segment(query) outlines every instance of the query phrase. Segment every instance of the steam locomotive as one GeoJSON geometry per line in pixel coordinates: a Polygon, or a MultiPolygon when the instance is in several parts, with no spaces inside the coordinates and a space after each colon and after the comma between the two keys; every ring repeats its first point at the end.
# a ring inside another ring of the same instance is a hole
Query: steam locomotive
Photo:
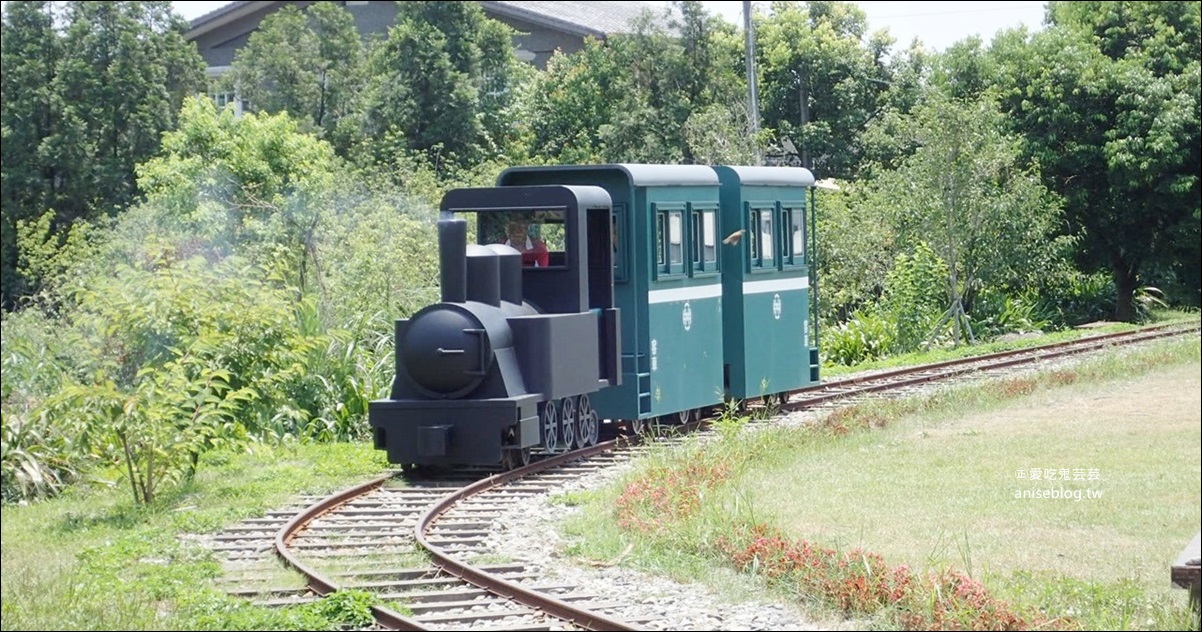
{"type": "Polygon", "coordinates": [[[376,449],[386,450],[389,462],[404,466],[497,465],[512,467],[528,463],[533,451],[558,452],[598,442],[601,424],[621,422],[636,430],[649,422],[678,424],[728,399],[774,398],[818,381],[818,356],[809,255],[813,250],[813,175],[804,168],[727,166],[615,164],[508,168],[493,187],[454,189],[443,197],[438,225],[441,301],[395,323],[395,374],[389,398],[371,402],[368,415],[376,449]]]}

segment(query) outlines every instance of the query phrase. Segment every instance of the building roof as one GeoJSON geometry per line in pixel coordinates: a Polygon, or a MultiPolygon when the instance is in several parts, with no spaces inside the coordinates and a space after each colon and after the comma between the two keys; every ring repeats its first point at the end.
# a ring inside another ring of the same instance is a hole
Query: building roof
{"type": "Polygon", "coordinates": [[[652,6],[642,2],[592,1],[480,1],[481,5],[487,12],[527,21],[580,36],[593,36],[602,38],[610,34],[631,32],[634,21],[647,9],[655,10],[652,6]]]}
{"type": "MultiPolygon", "coordinates": [[[[581,37],[588,36],[603,38],[609,34],[631,32],[633,21],[647,9],[655,10],[653,6],[642,2],[598,1],[480,1],[486,12],[524,21],[573,34],[581,37]]],[[[191,21],[187,35],[190,39],[247,15],[285,3],[281,2],[242,0],[228,3],[191,21]]]]}

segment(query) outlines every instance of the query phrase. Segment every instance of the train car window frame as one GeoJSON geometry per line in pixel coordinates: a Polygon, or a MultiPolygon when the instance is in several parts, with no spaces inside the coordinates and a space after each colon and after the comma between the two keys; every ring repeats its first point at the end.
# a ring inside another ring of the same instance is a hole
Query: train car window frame
{"type": "Polygon", "coordinates": [[[691,245],[690,249],[691,269],[693,276],[708,276],[717,273],[720,269],[718,262],[717,234],[718,230],[718,213],[717,208],[711,208],[707,205],[694,208],[691,202],[688,210],[690,220],[689,224],[691,245]]]}
{"type": "Polygon", "coordinates": [[[804,266],[806,262],[806,231],[804,205],[794,202],[782,203],[781,214],[782,240],[782,252],[787,255],[783,262],[786,266],[804,266]],[[790,227],[787,231],[783,230],[786,226],[790,227]]]}
{"type": "Polygon", "coordinates": [[[623,283],[628,282],[627,267],[627,259],[629,250],[628,245],[625,204],[613,204],[611,210],[612,231],[611,236],[613,251],[613,278],[615,283],[623,283]]]}
{"type": "Polygon", "coordinates": [[[774,269],[778,267],[779,257],[774,255],[779,249],[779,233],[775,228],[779,223],[776,219],[776,203],[750,202],[744,202],[744,214],[746,237],[748,244],[746,263],[748,272],[774,269]],[[762,230],[765,225],[769,229],[766,234],[762,230]]]}
{"type": "Polygon", "coordinates": [[[687,272],[685,260],[685,254],[688,248],[685,219],[686,205],[662,205],[654,203],[651,206],[654,219],[655,261],[653,279],[685,276],[687,272]],[[677,244],[675,252],[673,249],[675,237],[677,244]]]}

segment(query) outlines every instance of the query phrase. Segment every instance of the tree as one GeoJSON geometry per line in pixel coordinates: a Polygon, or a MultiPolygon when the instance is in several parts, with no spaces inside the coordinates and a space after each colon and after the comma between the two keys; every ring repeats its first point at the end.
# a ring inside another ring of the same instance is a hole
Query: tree
{"type": "Polygon", "coordinates": [[[678,14],[670,11],[658,16],[647,11],[635,22],[631,33],[611,35],[604,43],[590,39],[583,50],[570,56],[556,55],[549,62],[546,72],[540,75],[527,103],[529,127],[534,151],[550,160],[568,163],[594,161],[639,162],[723,162],[752,155],[755,139],[749,138],[743,81],[739,72],[741,43],[732,26],[707,13],[699,2],[676,2],[678,14]]]}
{"type": "Polygon", "coordinates": [[[0,128],[2,135],[0,146],[0,214],[3,223],[2,238],[3,270],[0,293],[5,308],[11,308],[13,300],[27,291],[17,273],[16,221],[33,219],[50,206],[53,179],[45,177],[53,169],[40,154],[41,142],[50,135],[55,125],[51,84],[61,55],[61,43],[54,29],[52,6],[49,2],[33,2],[15,1],[5,7],[0,44],[0,88],[4,107],[0,109],[0,128]]]}
{"type": "Polygon", "coordinates": [[[965,314],[970,311],[973,297],[985,284],[1011,288],[1031,282],[1040,271],[1047,268],[1050,257],[1048,241],[1057,223],[1057,207],[1032,170],[1022,163],[1018,137],[1006,135],[995,103],[987,98],[966,102],[932,91],[925,104],[916,110],[908,123],[881,128],[904,130],[917,150],[903,161],[898,169],[882,173],[874,184],[879,194],[869,203],[891,210],[899,244],[927,244],[947,267],[946,312],[936,329],[950,323],[955,340],[974,337],[965,314]]]}
{"type": "Polygon", "coordinates": [[[1200,189],[1200,123],[1199,56],[1202,46],[1202,21],[1198,2],[1050,2],[1051,27],[1026,41],[1012,38],[995,45],[1007,87],[1002,101],[1015,127],[1026,135],[1028,152],[1041,163],[1047,186],[1064,196],[1069,232],[1083,236],[1077,262],[1089,271],[1109,271],[1117,293],[1115,319],[1129,321],[1136,319],[1133,296],[1150,268],[1170,273],[1177,283],[1185,282],[1190,302],[1198,302],[1200,189]]]}
{"type": "MultiPolygon", "coordinates": [[[[53,208],[56,233],[77,219],[110,216],[127,207],[137,195],[134,165],[157,152],[161,133],[174,127],[181,100],[203,86],[204,64],[195,47],[183,39],[185,23],[171,12],[170,2],[91,2],[66,4],[61,31],[56,29],[50,3],[13,2],[5,6],[4,57],[4,214],[11,218],[34,218],[53,208]],[[9,79],[10,68],[17,74],[9,79]]],[[[12,275],[14,261],[5,258],[4,276],[12,275]]],[[[18,288],[18,280],[5,280],[5,289],[18,288]]],[[[6,294],[5,301],[10,308],[15,297],[6,294]]]]}
{"type": "Polygon", "coordinates": [[[352,15],[338,4],[318,2],[302,9],[288,5],[268,16],[238,52],[227,81],[250,106],[252,110],[267,113],[286,112],[302,123],[302,131],[321,130],[326,139],[345,150],[352,132],[348,128],[356,123],[352,120],[364,82],[363,46],[352,15]]]}
{"type": "Polygon", "coordinates": [[[188,98],[181,112],[181,128],[163,135],[162,154],[138,167],[139,187],[146,192],[147,207],[164,215],[156,223],[181,232],[191,243],[181,244],[184,250],[201,250],[218,259],[236,251],[265,265],[303,290],[320,271],[314,236],[335,192],[335,184],[344,173],[331,146],[309,134],[299,133],[297,122],[285,113],[273,115],[249,113],[237,118],[231,109],[219,111],[211,100],[202,97],[188,98]]]}
{"type": "Polygon", "coordinates": [[[513,70],[510,29],[490,22],[476,2],[398,2],[397,22],[371,56],[370,69],[371,80],[366,99],[364,134],[378,162],[389,162],[398,151],[428,152],[457,165],[465,165],[500,152],[486,126],[485,103],[495,110],[506,107],[503,99],[481,97],[497,85],[507,93],[511,88],[510,74],[513,70]]]}
{"type": "Polygon", "coordinates": [[[53,86],[62,108],[61,128],[45,141],[48,146],[58,148],[61,186],[57,187],[54,205],[61,217],[73,218],[98,213],[111,214],[128,206],[136,194],[135,165],[158,151],[161,133],[174,127],[183,97],[196,93],[203,85],[203,63],[196,49],[181,37],[186,24],[171,11],[170,2],[90,2],[68,5],[68,24],[63,43],[64,50],[72,52],[59,61],[53,86]]]}
{"type": "Polygon", "coordinates": [[[883,59],[892,39],[881,32],[868,37],[866,14],[853,4],[841,2],[773,2],[771,17],[757,16],[757,62],[761,75],[761,109],[764,127],[774,129],[778,138],[790,138],[800,150],[802,164],[827,177],[846,178],[854,174],[863,156],[863,150],[859,140],[864,128],[888,102],[891,85],[891,74],[883,59]]]}

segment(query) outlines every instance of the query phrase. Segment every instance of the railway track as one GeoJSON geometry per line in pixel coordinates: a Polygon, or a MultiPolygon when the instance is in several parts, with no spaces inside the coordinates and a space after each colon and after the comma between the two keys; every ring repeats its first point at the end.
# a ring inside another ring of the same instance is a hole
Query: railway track
{"type": "MultiPolygon", "coordinates": [[[[448,476],[417,478],[391,474],[323,498],[301,498],[296,505],[239,523],[214,538],[213,549],[225,556],[231,592],[267,607],[311,602],[342,590],[371,592],[379,605],[372,608],[375,629],[422,630],[599,630],[679,629],[678,625],[582,585],[549,579],[546,570],[495,548],[496,532],[523,503],[547,497],[571,481],[609,476],[643,450],[642,437],[620,437],[585,449],[549,457],[508,472],[461,471],[448,476]],[[305,578],[303,586],[278,566],[278,559],[305,578]]],[[[916,389],[962,380],[995,378],[1081,354],[1176,336],[1197,336],[1198,325],[1149,328],[1131,332],[1093,336],[1070,342],[849,377],[791,393],[781,401],[767,402],[785,413],[825,409],[852,404],[868,397],[904,396],[916,389]]],[[[704,431],[709,420],[703,419],[681,428],[704,431]]],[[[684,433],[652,433],[662,439],[684,433]]]]}
{"type": "Polygon", "coordinates": [[[818,385],[795,391],[780,403],[783,411],[790,412],[824,407],[876,393],[906,394],[906,389],[936,383],[948,384],[954,380],[987,378],[1000,376],[1012,370],[1029,370],[1047,362],[1112,348],[1121,345],[1133,345],[1178,336],[1198,334],[1200,326],[1165,325],[1128,332],[1104,334],[1031,348],[1012,350],[912,367],[877,372],[828,381],[818,385]]]}

